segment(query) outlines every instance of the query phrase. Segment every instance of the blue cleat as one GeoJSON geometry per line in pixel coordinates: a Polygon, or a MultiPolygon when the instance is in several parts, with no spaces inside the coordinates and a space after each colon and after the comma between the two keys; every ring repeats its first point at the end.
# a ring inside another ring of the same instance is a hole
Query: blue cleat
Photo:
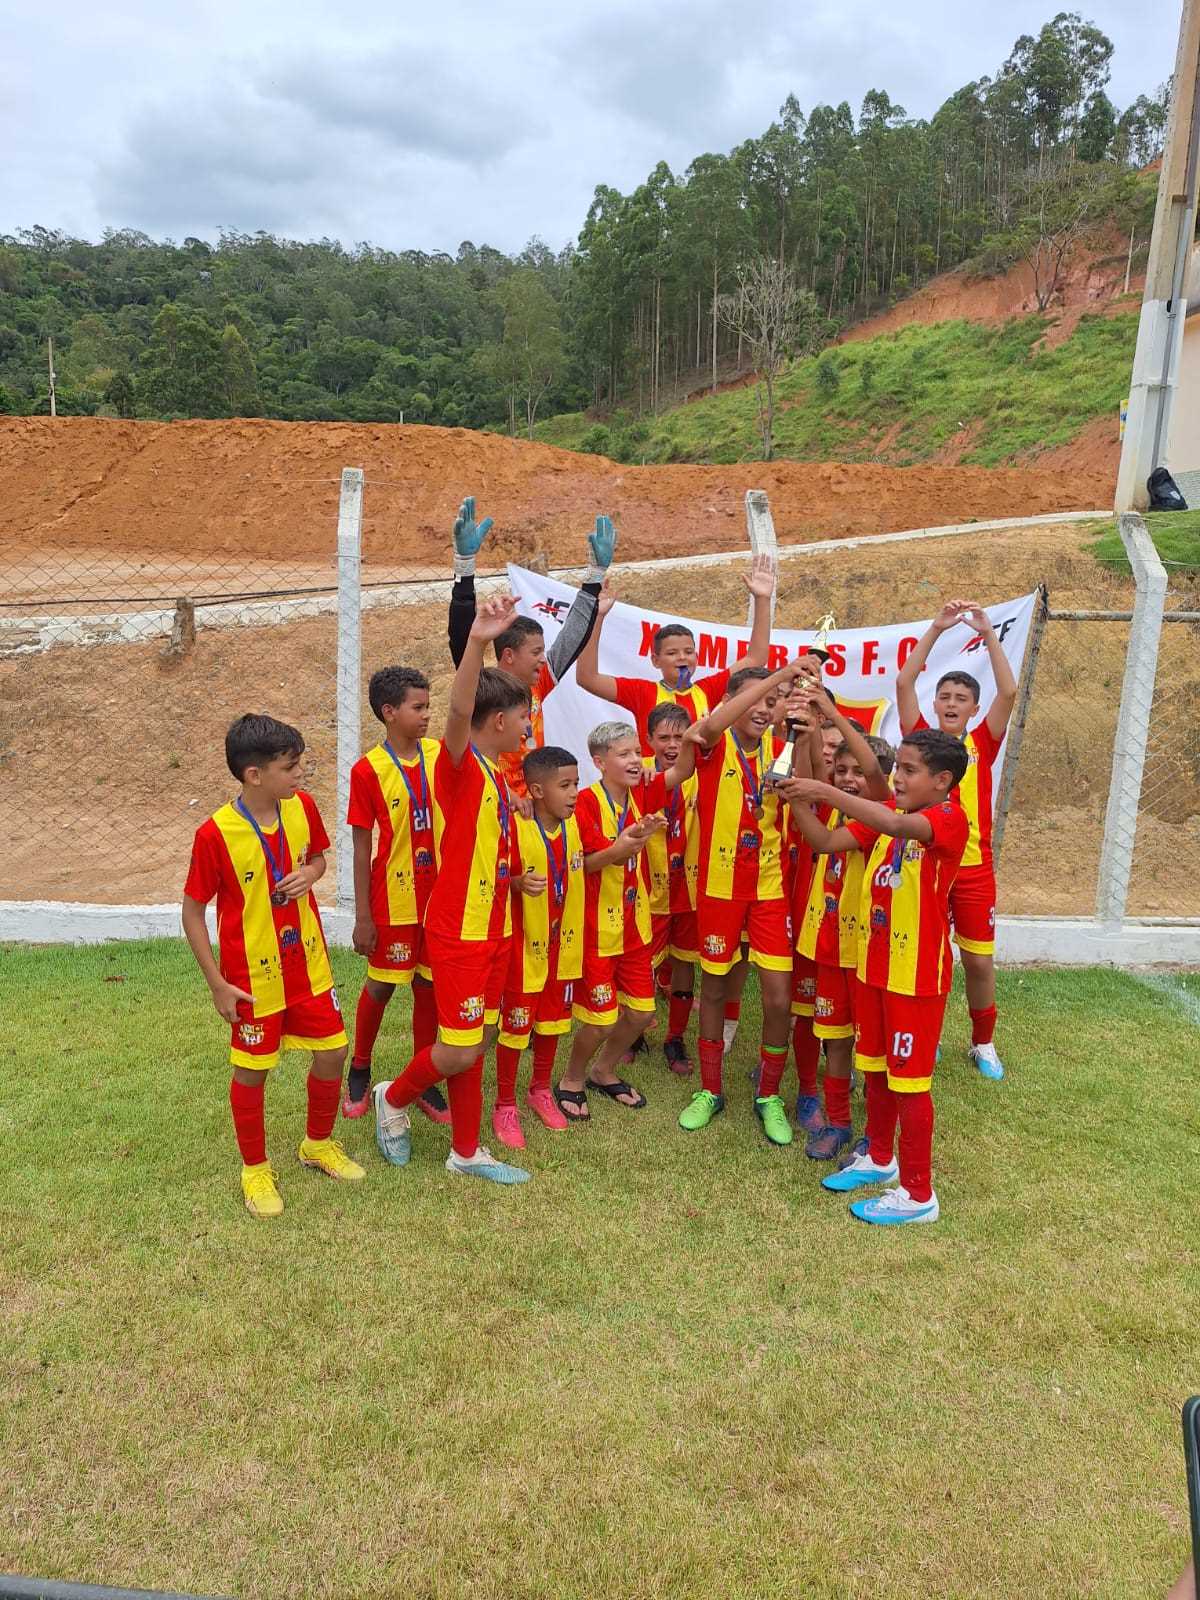
{"type": "Polygon", "coordinates": [[[805,1156],[811,1160],[827,1161],[835,1159],[852,1141],[852,1128],[848,1125],[827,1125],[820,1130],[809,1134],[805,1148],[805,1156]]]}
{"type": "Polygon", "coordinates": [[[866,1156],[869,1152],[869,1141],[864,1135],[842,1152],[838,1159],[838,1168],[842,1169],[848,1166],[859,1156],[866,1156]]]}
{"type": "Polygon", "coordinates": [[[833,1192],[849,1192],[868,1185],[893,1183],[899,1176],[898,1164],[894,1158],[887,1166],[878,1166],[872,1161],[869,1151],[857,1157],[844,1168],[829,1174],[822,1179],[822,1186],[833,1192]]]}
{"type": "Polygon", "coordinates": [[[795,1117],[798,1127],[806,1133],[820,1132],[824,1127],[825,1122],[819,1097],[814,1095],[800,1095],[796,1101],[795,1117]]]}
{"type": "Polygon", "coordinates": [[[473,1156],[465,1158],[452,1151],[445,1164],[448,1172],[461,1175],[473,1176],[502,1185],[515,1185],[529,1181],[531,1174],[526,1170],[495,1159],[485,1147],[479,1146],[473,1156]]]}
{"type": "Polygon", "coordinates": [[[372,1092],[375,1112],[376,1144],[385,1161],[394,1166],[404,1166],[408,1164],[411,1154],[411,1128],[408,1110],[393,1107],[386,1101],[385,1094],[393,1080],[386,1080],[375,1085],[372,1092]]]}
{"type": "Polygon", "coordinates": [[[1003,1065],[999,1058],[994,1043],[990,1043],[981,1045],[970,1045],[968,1053],[969,1059],[975,1064],[981,1076],[990,1081],[998,1081],[1004,1078],[1005,1074],[1003,1065]]]}
{"type": "Polygon", "coordinates": [[[933,1223],[939,1219],[939,1204],[935,1193],[927,1202],[915,1202],[905,1188],[898,1186],[885,1190],[882,1194],[852,1202],[848,1210],[859,1220],[876,1225],[900,1225],[908,1223],[933,1223]]]}

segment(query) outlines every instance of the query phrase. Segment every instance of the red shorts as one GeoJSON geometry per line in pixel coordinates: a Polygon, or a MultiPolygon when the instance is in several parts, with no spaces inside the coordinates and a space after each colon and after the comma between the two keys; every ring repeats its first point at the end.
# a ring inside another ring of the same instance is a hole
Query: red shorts
{"type": "Polygon", "coordinates": [[[793,954],[792,971],[792,990],[791,1013],[795,1016],[813,1017],[815,1013],[815,1005],[817,992],[817,967],[813,959],[796,952],[793,954]]]}
{"type": "Polygon", "coordinates": [[[502,1001],[499,1043],[517,1049],[524,1049],[528,1044],[531,1033],[542,1035],[564,1034],[570,1031],[575,980],[550,978],[540,992],[529,993],[506,988],[502,1001]]]}
{"type": "Polygon", "coordinates": [[[653,967],[657,969],[667,957],[694,964],[698,959],[698,938],[695,912],[690,910],[662,915],[652,915],[651,957],[653,967]]]}
{"type": "Polygon", "coordinates": [[[889,1087],[899,1092],[921,1092],[930,1088],[948,995],[908,996],[857,982],[855,991],[856,1065],[861,1071],[886,1071],[889,1087]]]}
{"type": "Polygon", "coordinates": [[[717,975],[726,975],[742,957],[741,942],[748,942],[748,962],[765,969],[786,972],[793,970],[791,925],[787,902],[783,899],[761,901],[721,900],[699,894],[696,914],[701,966],[704,971],[717,975]]]}
{"type": "Polygon", "coordinates": [[[813,1033],[817,1039],[837,1040],[854,1038],[854,994],[857,981],[854,969],[817,963],[817,970],[813,1033]]]}
{"type": "Polygon", "coordinates": [[[427,980],[432,976],[425,959],[424,932],[420,925],[392,925],[378,924],[376,941],[368,959],[367,976],[381,982],[403,985],[410,985],[415,974],[427,980]]]}
{"type": "Polygon", "coordinates": [[[444,1044],[469,1046],[482,1044],[485,1026],[498,1022],[500,1004],[509,968],[512,940],[509,936],[477,941],[448,939],[427,931],[424,952],[432,974],[439,1038],[444,1044]]]}
{"type": "Polygon", "coordinates": [[[315,1051],[339,1049],[348,1043],[336,990],[332,988],[263,1018],[255,1018],[251,1004],[238,1002],[238,1021],[232,1025],[230,1056],[231,1065],[262,1071],[275,1067],[283,1050],[296,1049],[315,1051]]]}
{"type": "Polygon", "coordinates": [[[985,863],[960,869],[950,889],[949,902],[955,941],[963,951],[984,955],[994,955],[996,888],[994,866],[985,863]]]}
{"type": "Polygon", "coordinates": [[[653,1013],[655,1009],[655,991],[650,945],[646,944],[616,956],[601,956],[584,950],[583,975],[576,989],[572,1014],[576,1021],[601,1026],[612,1026],[618,1019],[618,1005],[634,1012],[653,1013]]]}

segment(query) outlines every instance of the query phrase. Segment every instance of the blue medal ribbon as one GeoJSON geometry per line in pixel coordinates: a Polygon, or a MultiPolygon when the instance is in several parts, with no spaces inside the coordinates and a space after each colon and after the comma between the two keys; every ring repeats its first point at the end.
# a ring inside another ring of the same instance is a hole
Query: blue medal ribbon
{"type": "Polygon", "coordinates": [[[429,800],[429,790],[423,748],[418,740],[418,759],[420,774],[420,792],[415,791],[406,769],[396,754],[389,741],[385,739],[384,747],[400,774],[409,793],[412,809],[412,825],[415,832],[428,832],[432,826],[432,815],[429,800]]]}
{"type": "Polygon", "coordinates": [[[561,838],[563,843],[563,866],[560,873],[555,853],[548,836],[535,812],[534,819],[544,846],[553,889],[555,911],[560,910],[564,904],[565,894],[565,882],[569,867],[565,835],[565,824],[560,823],[557,837],[561,838]]]}
{"type": "MultiPolygon", "coordinates": [[[[630,801],[627,797],[623,810],[618,814],[616,806],[602,779],[600,786],[607,802],[618,837],[628,824],[630,809],[630,801]]],[[[638,858],[636,854],[626,859],[625,867],[626,873],[635,873],[638,869],[638,858]]]]}
{"type": "Polygon", "coordinates": [[[895,841],[892,853],[891,868],[891,878],[890,887],[894,890],[900,887],[904,857],[905,842],[903,838],[898,837],[895,841]]]}
{"type": "Polygon", "coordinates": [[[763,789],[762,774],[764,761],[763,752],[763,742],[761,736],[756,749],[760,776],[756,779],[744,753],[738,736],[735,732],[732,737],[742,772],[744,797],[751,804],[751,808],[757,816],[761,814],[763,789]]]}
{"type": "Polygon", "coordinates": [[[249,811],[240,796],[235,803],[236,808],[251,825],[262,847],[269,869],[273,884],[278,885],[284,876],[285,852],[285,839],[282,822],[281,805],[277,802],[276,809],[279,844],[278,858],[268,842],[257,820],[249,811]]]}
{"type": "Polygon", "coordinates": [[[507,837],[510,818],[510,810],[506,792],[506,785],[502,786],[492,765],[478,750],[473,743],[470,748],[480,766],[490,779],[497,795],[499,811],[499,823],[501,835],[507,837]]]}

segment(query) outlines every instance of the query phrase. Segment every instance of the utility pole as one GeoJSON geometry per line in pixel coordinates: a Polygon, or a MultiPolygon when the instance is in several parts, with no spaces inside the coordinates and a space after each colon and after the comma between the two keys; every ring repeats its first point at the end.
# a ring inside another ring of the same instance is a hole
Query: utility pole
{"type": "Polygon", "coordinates": [[[1183,0],[1172,96],[1158,186],[1156,206],[1115,501],[1117,512],[1146,508],[1149,500],[1145,481],[1166,455],[1172,401],[1178,380],[1186,312],[1186,281],[1194,242],[1200,146],[1200,0],[1183,0]]]}
{"type": "Polygon", "coordinates": [[[48,339],[48,361],[50,415],[56,418],[56,375],[53,360],[53,340],[51,335],[48,339]]]}

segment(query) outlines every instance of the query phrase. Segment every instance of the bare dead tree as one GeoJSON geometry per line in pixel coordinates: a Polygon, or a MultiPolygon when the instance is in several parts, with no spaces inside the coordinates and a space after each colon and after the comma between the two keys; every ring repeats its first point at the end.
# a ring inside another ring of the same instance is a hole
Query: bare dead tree
{"type": "Polygon", "coordinates": [[[764,459],[772,460],[776,382],[786,363],[819,347],[823,322],[817,301],[810,291],[801,288],[791,267],[769,256],[754,258],[738,269],[736,290],[718,297],[716,310],[722,322],[747,345],[758,376],[756,395],[764,459]]]}

